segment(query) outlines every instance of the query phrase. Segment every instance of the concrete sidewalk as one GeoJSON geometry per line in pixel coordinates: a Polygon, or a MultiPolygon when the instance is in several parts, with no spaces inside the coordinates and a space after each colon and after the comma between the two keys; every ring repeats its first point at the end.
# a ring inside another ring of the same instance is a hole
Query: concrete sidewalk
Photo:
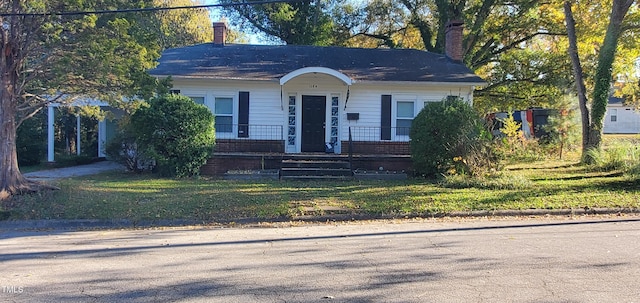
{"type": "Polygon", "coordinates": [[[29,179],[40,181],[50,181],[63,178],[66,178],[96,174],[108,171],[119,170],[124,170],[125,168],[123,165],[109,161],[103,161],[90,164],[45,170],[26,173],[23,175],[29,179]]]}

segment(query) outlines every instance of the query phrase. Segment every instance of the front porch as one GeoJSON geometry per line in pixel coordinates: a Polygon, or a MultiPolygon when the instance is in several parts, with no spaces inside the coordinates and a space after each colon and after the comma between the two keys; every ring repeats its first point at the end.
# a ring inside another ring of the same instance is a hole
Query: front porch
{"type": "MultiPolygon", "coordinates": [[[[289,142],[282,126],[266,125],[234,125],[224,126],[218,125],[217,129],[229,130],[226,132],[218,132],[213,156],[201,169],[202,175],[222,176],[231,171],[264,171],[268,170],[281,172],[288,169],[292,162],[300,162],[296,166],[303,165],[310,170],[314,168],[312,163],[317,163],[316,169],[320,170],[338,166],[347,169],[348,175],[352,176],[354,172],[375,172],[379,173],[394,172],[406,173],[411,171],[411,161],[407,128],[387,127],[349,127],[347,140],[342,140],[337,144],[328,144],[325,153],[317,152],[289,153],[286,148],[289,142]]],[[[325,170],[324,174],[329,175],[337,173],[325,170]]]]}
{"type": "Polygon", "coordinates": [[[292,154],[265,152],[214,152],[214,154],[201,169],[202,175],[217,176],[223,176],[230,171],[258,171],[269,170],[280,171],[288,161],[331,162],[336,162],[349,163],[351,172],[402,173],[411,173],[411,159],[410,155],[374,154],[354,154],[350,156],[342,154],[322,154],[314,153],[292,154]]]}

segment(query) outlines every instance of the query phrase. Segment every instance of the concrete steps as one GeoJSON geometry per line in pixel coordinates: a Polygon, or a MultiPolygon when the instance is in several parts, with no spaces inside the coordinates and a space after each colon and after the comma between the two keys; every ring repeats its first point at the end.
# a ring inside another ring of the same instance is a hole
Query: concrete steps
{"type": "Polygon", "coordinates": [[[340,157],[315,156],[307,156],[305,157],[295,157],[287,158],[282,160],[282,166],[280,172],[280,178],[288,180],[311,180],[334,179],[351,179],[353,176],[348,160],[340,157]]]}

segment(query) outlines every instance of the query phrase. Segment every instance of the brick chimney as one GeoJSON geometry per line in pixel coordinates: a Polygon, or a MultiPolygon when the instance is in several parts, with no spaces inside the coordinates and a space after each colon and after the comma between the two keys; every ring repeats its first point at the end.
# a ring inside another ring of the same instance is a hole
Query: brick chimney
{"type": "Polygon", "coordinates": [[[224,46],[226,41],[227,31],[227,23],[223,21],[221,22],[213,22],[214,36],[213,42],[215,46],[224,46]]]}
{"type": "Polygon", "coordinates": [[[463,61],[463,27],[464,23],[460,20],[450,20],[445,27],[445,55],[451,60],[459,63],[463,61]]]}

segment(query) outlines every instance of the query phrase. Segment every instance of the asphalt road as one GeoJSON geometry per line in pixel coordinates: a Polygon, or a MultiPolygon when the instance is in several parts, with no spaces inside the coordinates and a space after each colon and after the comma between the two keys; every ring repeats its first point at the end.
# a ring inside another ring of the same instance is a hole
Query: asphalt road
{"type": "Polygon", "coordinates": [[[0,301],[5,302],[640,302],[640,217],[584,218],[575,219],[499,220],[378,222],[258,228],[176,228],[137,230],[66,231],[0,231],[0,301]]]}

